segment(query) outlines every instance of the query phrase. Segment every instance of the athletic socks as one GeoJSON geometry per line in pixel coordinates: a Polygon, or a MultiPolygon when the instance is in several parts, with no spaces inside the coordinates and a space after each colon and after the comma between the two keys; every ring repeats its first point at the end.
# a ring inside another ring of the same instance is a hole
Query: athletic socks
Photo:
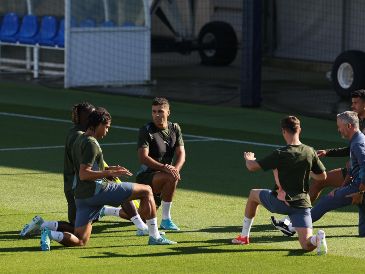
{"type": "Polygon", "coordinates": [[[168,202],[162,201],[162,218],[163,220],[170,219],[171,219],[171,212],[170,214],[171,210],[172,202],[168,202]]]}
{"type": "Polygon", "coordinates": [[[119,213],[121,209],[122,208],[110,207],[105,206],[104,209],[104,216],[112,216],[119,217],[119,213]]]}
{"type": "Polygon", "coordinates": [[[250,219],[246,217],[244,217],[242,229],[241,236],[245,236],[249,237],[250,232],[251,228],[251,227],[253,223],[254,218],[250,219]]]}
{"type": "Polygon", "coordinates": [[[136,215],[130,219],[135,225],[138,229],[143,230],[147,230],[148,228],[148,227],[142,220],[139,214],[136,215]]]}
{"type": "Polygon", "coordinates": [[[146,222],[148,227],[149,235],[150,236],[151,236],[156,239],[157,239],[161,237],[158,230],[157,223],[157,219],[156,217],[148,220],[146,220],[146,222]]]}
{"type": "Polygon", "coordinates": [[[310,241],[313,246],[317,246],[317,237],[318,236],[314,235],[310,237],[310,241]]]}
{"type": "Polygon", "coordinates": [[[44,221],[41,226],[41,230],[42,229],[46,227],[50,229],[52,231],[57,231],[58,226],[58,222],[56,221],[44,221]]]}
{"type": "Polygon", "coordinates": [[[61,232],[55,231],[50,231],[50,235],[51,233],[50,237],[51,239],[57,241],[57,242],[61,242],[63,240],[64,236],[65,235],[61,232]]]}

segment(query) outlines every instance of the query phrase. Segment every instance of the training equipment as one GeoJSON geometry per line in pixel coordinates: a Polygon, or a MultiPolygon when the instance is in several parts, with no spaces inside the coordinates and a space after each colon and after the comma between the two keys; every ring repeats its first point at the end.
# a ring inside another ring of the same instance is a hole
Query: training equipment
{"type": "Polygon", "coordinates": [[[325,232],[323,230],[319,230],[317,233],[317,239],[316,237],[317,247],[317,254],[320,255],[326,255],[328,250],[326,241],[325,236],[325,232]]]}
{"type": "Polygon", "coordinates": [[[289,221],[287,219],[284,221],[277,220],[274,216],[271,216],[271,222],[275,228],[279,230],[285,235],[290,237],[294,235],[297,232],[290,230],[288,224],[289,226],[289,221]]]}
{"type": "Polygon", "coordinates": [[[44,228],[43,230],[42,228],[41,235],[40,246],[42,251],[50,251],[50,230],[48,228],[44,228]]]}
{"type": "Polygon", "coordinates": [[[234,239],[232,239],[232,243],[234,244],[245,245],[249,245],[249,237],[247,236],[243,236],[239,235],[234,239]]]}
{"type": "Polygon", "coordinates": [[[40,230],[42,223],[45,221],[39,216],[34,216],[30,223],[26,224],[21,231],[19,235],[23,237],[24,237],[31,234],[38,234],[36,233],[40,230]]]}
{"type": "Polygon", "coordinates": [[[174,223],[171,219],[164,219],[161,221],[160,228],[165,230],[180,231],[180,228],[175,224],[174,223]]]}
{"type": "Polygon", "coordinates": [[[148,245],[173,245],[178,243],[173,241],[172,241],[162,236],[161,237],[157,239],[151,236],[149,238],[148,245]]]}

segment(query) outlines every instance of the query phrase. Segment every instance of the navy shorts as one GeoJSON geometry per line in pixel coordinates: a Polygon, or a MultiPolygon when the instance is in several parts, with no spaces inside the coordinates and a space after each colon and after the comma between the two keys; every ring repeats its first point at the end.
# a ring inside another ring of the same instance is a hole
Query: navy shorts
{"type": "Polygon", "coordinates": [[[286,204],[280,200],[273,194],[271,190],[264,189],[260,191],[259,196],[261,203],[265,208],[271,212],[289,216],[291,222],[293,227],[300,228],[312,228],[312,221],[310,208],[295,208],[290,206],[286,204]]]}
{"type": "Polygon", "coordinates": [[[110,182],[105,189],[101,189],[100,192],[93,196],[85,199],[76,199],[76,205],[77,209],[76,214],[75,227],[79,227],[84,226],[90,223],[98,218],[100,210],[102,209],[104,205],[108,205],[116,207],[120,206],[124,202],[130,197],[133,191],[134,185],[135,184],[127,182],[119,183],[114,183],[110,182]]]}

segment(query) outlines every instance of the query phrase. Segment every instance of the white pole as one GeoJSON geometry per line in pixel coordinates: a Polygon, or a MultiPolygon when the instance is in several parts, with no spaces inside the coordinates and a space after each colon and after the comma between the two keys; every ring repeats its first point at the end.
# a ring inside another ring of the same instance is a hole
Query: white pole
{"type": "Polygon", "coordinates": [[[109,5],[109,1],[107,0],[103,0],[104,12],[105,21],[109,21],[110,19],[109,5]]]}
{"type": "Polygon", "coordinates": [[[71,0],[64,0],[65,2],[65,34],[64,53],[64,62],[65,66],[64,71],[64,88],[68,88],[70,84],[69,81],[69,74],[68,76],[69,67],[68,69],[69,63],[68,63],[70,48],[69,46],[70,42],[70,37],[71,17],[71,0]]]}
{"type": "Polygon", "coordinates": [[[39,76],[39,48],[37,45],[33,47],[33,54],[34,58],[33,65],[33,77],[37,79],[39,76]]]}
{"type": "Polygon", "coordinates": [[[27,11],[29,15],[33,14],[32,5],[32,0],[28,0],[26,1],[27,3],[27,11]]]}

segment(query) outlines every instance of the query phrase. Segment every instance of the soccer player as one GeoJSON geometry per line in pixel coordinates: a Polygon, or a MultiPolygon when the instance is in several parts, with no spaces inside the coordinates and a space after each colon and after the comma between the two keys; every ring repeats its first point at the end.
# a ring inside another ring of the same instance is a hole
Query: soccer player
{"type": "MultiPolygon", "coordinates": [[[[167,120],[170,114],[170,106],[167,98],[154,98],[152,104],[152,122],[146,124],[139,130],[138,151],[138,155],[141,166],[136,177],[136,181],[151,186],[153,191],[157,206],[159,206],[162,198],[162,220],[160,226],[161,229],[177,231],[181,229],[172,221],[171,214],[171,209],[173,197],[178,183],[181,179],[180,172],[185,161],[185,153],[184,144],[180,127],[177,123],[173,123],[167,120]],[[173,164],[174,155],[175,159],[173,164]]],[[[139,211],[142,217],[144,215],[143,211],[139,211]]]]}
{"type": "MultiPolygon", "coordinates": [[[[334,187],[339,187],[349,182],[350,179],[348,175],[346,178],[347,172],[347,167],[339,168],[327,172],[327,179],[323,181],[312,180],[309,192],[312,203],[318,198],[321,192],[324,188],[329,186],[334,187]]],[[[363,90],[358,90],[351,93],[351,106],[352,110],[356,112],[358,116],[359,120],[359,128],[364,134],[365,128],[365,90],[361,89],[363,90]]],[[[350,157],[350,148],[348,145],[347,147],[337,148],[316,151],[319,157],[350,157]]]]}
{"type": "MultiPolygon", "coordinates": [[[[30,223],[26,224],[20,233],[22,237],[33,234],[37,234],[42,229],[46,227],[53,231],[72,232],[74,231],[74,225],[76,214],[76,208],[74,194],[74,182],[75,173],[73,165],[72,151],[72,147],[77,137],[83,134],[87,127],[88,118],[91,112],[95,110],[94,106],[87,102],[83,102],[74,105],[72,111],[72,117],[73,127],[69,129],[66,137],[64,155],[64,167],[63,171],[64,183],[64,192],[68,206],[68,218],[69,222],[61,221],[46,221],[38,215],[33,218],[30,223]]],[[[104,216],[119,216],[126,219],[131,219],[127,216],[129,215],[135,217],[131,221],[137,225],[137,235],[146,234],[147,226],[140,222],[140,217],[136,215],[136,208],[128,202],[122,206],[129,214],[127,215],[121,208],[110,207],[106,207],[102,209],[98,218],[100,219],[104,216]]]]}
{"type": "MultiPolygon", "coordinates": [[[[330,211],[353,204],[357,204],[359,208],[359,225],[358,229],[360,237],[365,237],[365,207],[363,202],[363,198],[365,189],[365,136],[359,129],[359,119],[357,113],[352,111],[346,111],[337,115],[337,124],[338,130],[342,137],[350,141],[350,165],[349,174],[351,178],[349,183],[334,190],[327,195],[322,197],[312,209],[311,212],[313,222],[317,221],[325,214],[330,211]]],[[[287,223],[285,229],[289,229],[291,231],[292,223],[287,223]]],[[[279,228],[283,223],[279,222],[276,224],[279,228]]]]}
{"type": "MultiPolygon", "coordinates": [[[[322,181],[318,181],[312,178],[309,189],[309,193],[312,203],[317,199],[324,188],[329,187],[337,188],[347,184],[350,182],[350,177],[347,172],[348,168],[348,163],[347,166],[342,168],[338,168],[328,171],[326,180],[322,181]]],[[[351,93],[351,106],[352,110],[356,112],[358,116],[359,120],[359,128],[361,132],[365,133],[365,90],[361,89],[351,93]]],[[[350,148],[348,145],[347,147],[335,148],[322,150],[318,150],[317,153],[319,157],[350,157],[350,148]]],[[[282,231],[285,235],[289,236],[293,236],[296,232],[294,230],[289,228],[290,220],[287,216],[281,220],[277,220],[273,215],[271,219],[273,225],[278,229],[282,231]]]]}
{"type": "Polygon", "coordinates": [[[326,173],[324,167],[313,148],[301,143],[300,138],[301,127],[299,119],[294,116],[288,116],[281,120],[282,133],[287,145],[274,151],[263,159],[257,161],[253,152],[245,152],[244,155],[246,166],[249,171],[267,170],[273,169],[276,180],[275,190],[261,189],[251,189],[246,206],[241,235],[231,241],[232,243],[245,245],[249,244],[249,236],[252,224],[259,205],[263,205],[268,211],[284,214],[288,214],[293,222],[293,225],[298,232],[300,245],[304,250],[311,251],[317,248],[318,255],[327,254],[327,246],[325,238],[325,234],[323,230],[319,230],[317,235],[312,236],[312,222],[310,212],[311,203],[308,195],[309,181],[309,176],[321,180],[326,179],[326,173]]]}
{"type": "Polygon", "coordinates": [[[131,201],[135,199],[140,199],[140,206],[146,213],[147,224],[150,237],[148,243],[152,245],[163,245],[176,243],[165,238],[160,235],[157,227],[156,210],[152,192],[150,187],[143,185],[124,182],[120,184],[112,182],[106,179],[110,177],[131,176],[130,171],[123,167],[119,166],[111,166],[107,169],[104,169],[104,163],[103,154],[98,141],[107,135],[111,122],[111,116],[104,108],[96,108],[89,116],[87,130],[75,140],[72,150],[72,156],[76,179],[76,185],[74,193],[76,206],[76,216],[74,233],[53,231],[50,231],[47,227],[42,229],[41,236],[41,248],[44,252],[50,250],[50,240],[54,240],[66,246],[85,246],[90,239],[92,227],[92,223],[99,214],[104,205],[119,206],[127,201],[131,201]]]}

